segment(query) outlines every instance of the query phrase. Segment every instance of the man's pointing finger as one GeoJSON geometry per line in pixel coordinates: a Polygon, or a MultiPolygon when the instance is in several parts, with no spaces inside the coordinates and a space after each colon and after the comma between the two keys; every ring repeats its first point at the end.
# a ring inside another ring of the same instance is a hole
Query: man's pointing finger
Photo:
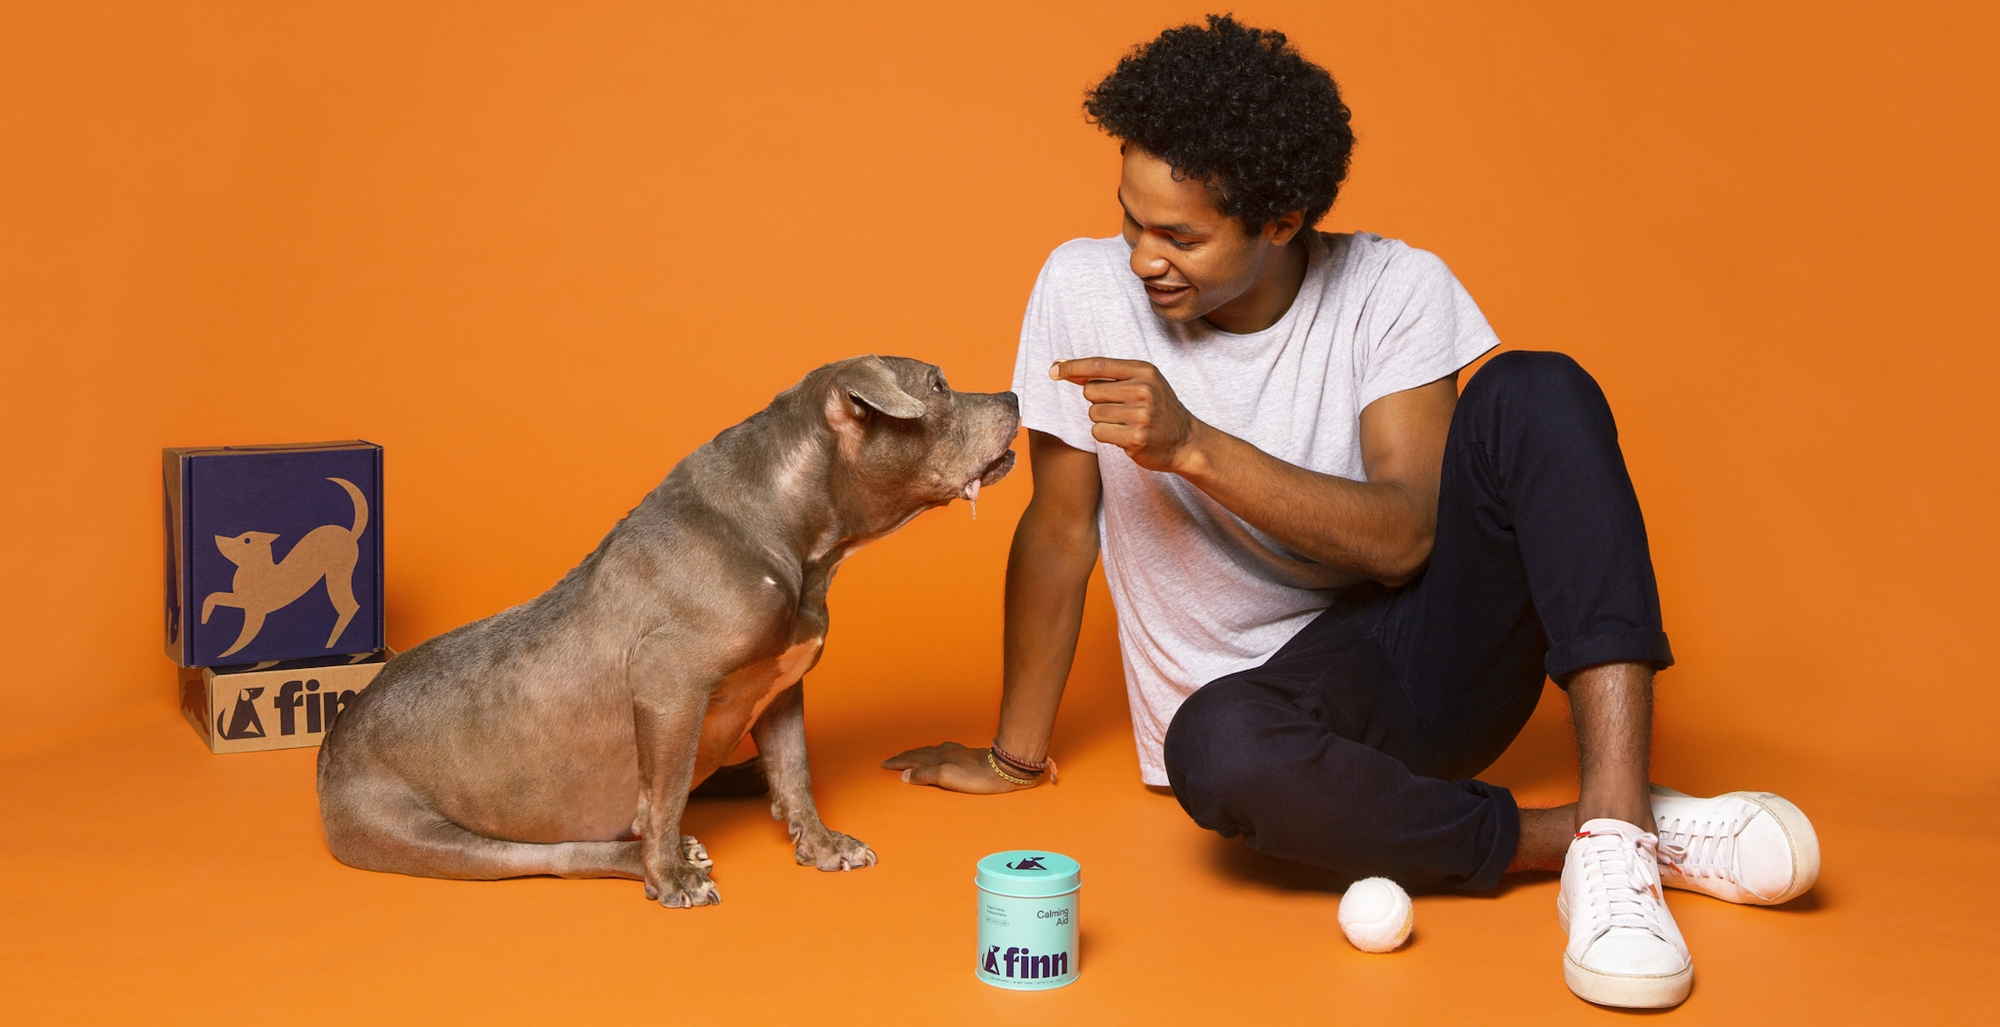
{"type": "Polygon", "coordinates": [[[1145,362],[1098,357],[1090,357],[1053,362],[1049,372],[1051,379],[1066,380],[1079,385],[1095,380],[1125,380],[1134,376],[1146,366],[1145,362]]]}

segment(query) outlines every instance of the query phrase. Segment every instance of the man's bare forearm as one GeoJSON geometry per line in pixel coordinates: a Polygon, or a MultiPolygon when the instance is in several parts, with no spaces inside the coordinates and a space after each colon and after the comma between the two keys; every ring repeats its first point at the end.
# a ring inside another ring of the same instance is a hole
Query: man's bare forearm
{"type": "Polygon", "coordinates": [[[1015,532],[1008,562],[1005,599],[1003,692],[998,742],[1011,754],[1036,762],[1044,757],[1079,637],[1088,579],[1098,557],[1099,541],[1094,511],[1085,521],[1030,504],[1015,532]]]}
{"type": "Polygon", "coordinates": [[[1237,516],[1307,558],[1394,586],[1413,578],[1428,560],[1436,526],[1435,495],[1420,498],[1412,488],[1396,482],[1362,482],[1311,471],[1278,459],[1243,440],[1200,423],[1176,463],[1176,472],[1237,516]]]}
{"type": "Polygon", "coordinates": [[[1093,438],[1120,448],[1139,466],[1158,472],[1178,474],[1245,521],[1309,559],[1391,585],[1400,585],[1417,575],[1428,560],[1433,541],[1442,458],[1457,398],[1456,374],[1378,398],[1360,411],[1359,440],[1367,481],[1355,481],[1300,468],[1199,420],[1184,406],[1155,366],[1147,362],[1092,357],[1056,362],[1049,376],[1081,385],[1090,407],[1093,438]]]}

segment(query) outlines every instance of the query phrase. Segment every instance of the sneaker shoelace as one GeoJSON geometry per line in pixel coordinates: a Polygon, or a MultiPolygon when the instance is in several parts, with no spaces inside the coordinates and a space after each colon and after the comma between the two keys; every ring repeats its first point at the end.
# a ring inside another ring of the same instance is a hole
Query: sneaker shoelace
{"type": "Polygon", "coordinates": [[[1737,808],[1731,816],[1701,819],[1674,817],[1658,823],[1660,842],[1658,849],[1661,864],[1675,873],[1688,877],[1713,877],[1734,880],[1735,841],[1748,819],[1748,812],[1737,808]]]}
{"type": "Polygon", "coordinates": [[[1658,875],[1659,843],[1655,835],[1643,834],[1631,838],[1615,832],[1579,832],[1578,838],[1588,840],[1583,853],[1588,882],[1588,897],[1593,907],[1603,910],[1591,937],[1593,942],[1614,927],[1632,927],[1663,936],[1658,914],[1663,902],[1659,892],[1658,875]]]}

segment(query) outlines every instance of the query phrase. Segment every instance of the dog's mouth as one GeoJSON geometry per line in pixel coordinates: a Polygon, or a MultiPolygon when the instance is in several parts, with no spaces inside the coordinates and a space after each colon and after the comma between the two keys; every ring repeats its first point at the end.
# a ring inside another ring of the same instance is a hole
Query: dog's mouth
{"type": "Polygon", "coordinates": [[[982,485],[990,485],[996,483],[1007,475],[1015,463],[1016,455],[1012,449],[1007,449],[991,464],[983,471],[979,479],[982,485]]]}
{"type": "Polygon", "coordinates": [[[1017,455],[1009,448],[966,484],[961,494],[964,499],[976,500],[978,493],[982,487],[994,484],[1006,476],[1014,464],[1017,455]]]}

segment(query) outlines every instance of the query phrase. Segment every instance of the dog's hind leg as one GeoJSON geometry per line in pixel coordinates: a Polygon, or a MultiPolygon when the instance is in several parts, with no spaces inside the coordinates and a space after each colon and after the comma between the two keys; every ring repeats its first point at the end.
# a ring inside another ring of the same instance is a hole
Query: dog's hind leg
{"type": "Polygon", "coordinates": [[[259,633],[267,612],[244,607],[245,617],[243,626],[238,638],[232,646],[218,655],[218,658],[232,655],[244,647],[259,633]]]}
{"type": "MultiPolygon", "coordinates": [[[[528,843],[482,837],[439,816],[400,786],[353,789],[337,787],[322,790],[322,820],[331,852],[341,862],[360,869],[457,880],[491,880],[524,876],[549,875],[570,878],[617,878],[644,880],[640,840],[528,843]]],[[[707,854],[697,846],[683,847],[689,862],[705,862],[707,854]]]]}

